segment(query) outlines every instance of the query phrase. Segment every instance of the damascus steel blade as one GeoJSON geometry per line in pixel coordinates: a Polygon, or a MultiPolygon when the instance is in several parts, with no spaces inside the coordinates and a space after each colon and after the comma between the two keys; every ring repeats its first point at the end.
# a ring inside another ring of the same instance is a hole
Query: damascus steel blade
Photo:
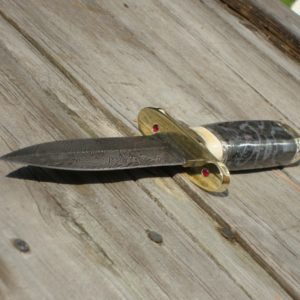
{"type": "Polygon", "coordinates": [[[182,153],[178,149],[174,148],[166,135],[157,134],[152,136],[123,137],[111,138],[83,139],[58,141],[40,144],[28,147],[12,152],[1,157],[1,159],[13,162],[42,167],[68,170],[85,171],[92,171],[113,170],[139,168],[178,165],[183,165],[186,161],[182,153]]]}

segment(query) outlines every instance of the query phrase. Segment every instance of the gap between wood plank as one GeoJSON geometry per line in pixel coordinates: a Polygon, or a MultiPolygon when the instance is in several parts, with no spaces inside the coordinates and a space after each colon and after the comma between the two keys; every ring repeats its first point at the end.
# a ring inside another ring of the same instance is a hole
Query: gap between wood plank
{"type": "Polygon", "coordinates": [[[299,299],[297,291],[290,285],[288,281],[286,281],[284,277],[277,273],[275,269],[262,258],[240,234],[231,228],[230,224],[225,221],[224,218],[217,213],[191,188],[189,183],[185,179],[178,176],[174,178],[178,184],[187,194],[190,198],[194,201],[212,218],[223,228],[225,228],[229,230],[231,236],[230,240],[235,241],[258,263],[275,281],[279,283],[279,284],[289,295],[295,299],[299,299]]]}
{"type": "MultiPolygon", "coordinates": [[[[15,22],[0,10],[0,15],[28,41],[40,54],[48,59],[50,63],[54,66],[74,85],[80,90],[81,90],[84,96],[88,99],[113,123],[122,134],[128,135],[134,135],[135,133],[124,121],[124,116],[117,112],[115,113],[121,117],[120,119],[107,108],[100,104],[99,103],[96,97],[89,92],[82,83],[81,83],[53,57],[50,53],[25,31],[15,22]]],[[[233,231],[233,238],[241,247],[247,253],[288,293],[292,297],[296,299],[298,297],[297,293],[289,283],[284,280],[264,259],[237,233],[233,231]]],[[[206,204],[204,200],[190,188],[189,184],[180,176],[175,176],[175,181],[185,193],[211,217],[215,221],[223,228],[229,228],[231,231],[231,227],[227,221],[215,212],[210,206],[206,204]]],[[[172,218],[178,226],[180,226],[185,233],[188,230],[176,219],[172,218]]],[[[142,188],[149,196],[152,193],[145,187],[142,188]]],[[[129,173],[131,178],[135,179],[130,172],[129,173]]],[[[192,236],[191,232],[188,236],[192,236]]],[[[152,195],[150,199],[153,199],[152,195]]]]}
{"type": "MultiPolygon", "coordinates": [[[[250,23],[255,27],[251,28],[260,32],[279,49],[300,63],[300,52],[299,54],[300,44],[299,35],[288,27],[289,26],[288,21],[285,25],[285,20],[279,16],[273,15],[267,11],[269,6],[274,5],[276,9],[285,9],[282,4],[274,0],[260,1],[264,3],[259,3],[255,0],[218,0],[227,6],[227,9],[233,13],[241,19],[250,23]]],[[[298,17],[291,11],[289,11],[290,15],[295,18],[298,17]]]]}

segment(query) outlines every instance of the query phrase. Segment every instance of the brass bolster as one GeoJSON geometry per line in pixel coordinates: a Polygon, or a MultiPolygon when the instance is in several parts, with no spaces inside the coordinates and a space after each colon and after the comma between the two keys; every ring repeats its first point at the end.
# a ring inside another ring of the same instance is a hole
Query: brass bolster
{"type": "Polygon", "coordinates": [[[186,172],[192,182],[206,191],[215,192],[221,192],[227,189],[230,181],[230,174],[225,164],[218,160],[209,150],[203,137],[183,123],[176,120],[169,115],[161,108],[156,108],[148,107],[141,110],[138,116],[138,123],[139,129],[143,135],[163,134],[167,134],[174,146],[178,148],[183,152],[186,159],[186,164],[182,167],[186,167],[186,172]]]}

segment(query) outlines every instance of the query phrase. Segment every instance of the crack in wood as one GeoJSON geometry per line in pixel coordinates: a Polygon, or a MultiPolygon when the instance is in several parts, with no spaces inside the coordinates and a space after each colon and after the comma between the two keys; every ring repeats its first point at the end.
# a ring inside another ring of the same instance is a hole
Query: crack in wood
{"type": "MultiPolygon", "coordinates": [[[[241,19],[245,20],[251,24],[250,29],[253,30],[258,31],[261,33],[271,42],[277,47],[292,58],[299,62],[300,62],[300,51],[299,53],[300,43],[299,36],[282,23],[280,19],[275,16],[273,16],[264,9],[264,4],[259,7],[260,4],[256,1],[250,0],[218,0],[222,3],[225,4],[228,9],[241,19]]],[[[279,0],[278,3],[273,3],[269,1],[268,5],[280,5],[279,0]]],[[[268,7],[266,3],[266,7],[268,7]]]]}

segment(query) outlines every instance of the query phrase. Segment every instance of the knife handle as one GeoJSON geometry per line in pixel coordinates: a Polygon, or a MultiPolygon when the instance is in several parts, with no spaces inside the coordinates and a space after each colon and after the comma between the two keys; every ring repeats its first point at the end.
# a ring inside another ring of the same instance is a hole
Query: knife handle
{"type": "Polygon", "coordinates": [[[209,124],[201,127],[193,128],[196,133],[200,135],[205,142],[208,149],[218,160],[226,164],[229,170],[238,170],[266,168],[289,165],[300,160],[300,135],[287,125],[283,123],[275,121],[261,120],[263,121],[237,121],[209,124]]]}

